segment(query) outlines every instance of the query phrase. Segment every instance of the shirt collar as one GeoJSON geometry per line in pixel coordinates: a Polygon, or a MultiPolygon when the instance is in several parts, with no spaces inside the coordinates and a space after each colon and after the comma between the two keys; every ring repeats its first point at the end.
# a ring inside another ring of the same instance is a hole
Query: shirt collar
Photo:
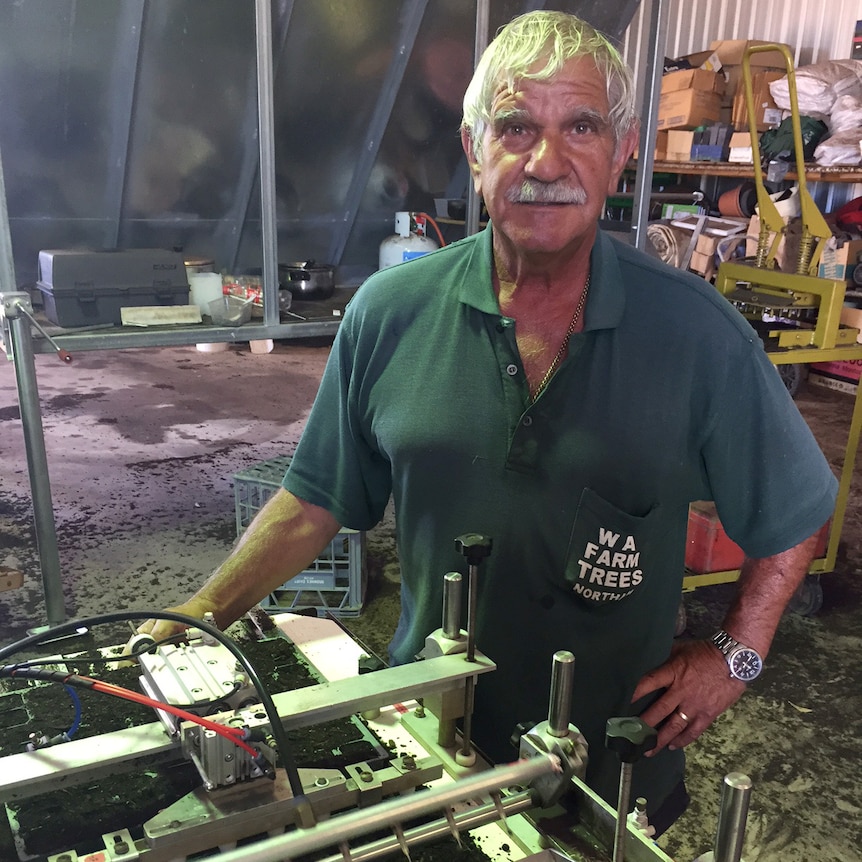
{"type": "MultiPolygon", "coordinates": [[[[591,254],[590,290],[584,314],[584,331],[616,328],[621,321],[625,305],[625,292],[614,242],[599,229],[591,254]]],[[[493,289],[492,272],[492,229],[490,225],[476,237],[468,269],[469,276],[462,281],[460,289],[460,301],[486,314],[500,315],[499,305],[493,289]]]]}

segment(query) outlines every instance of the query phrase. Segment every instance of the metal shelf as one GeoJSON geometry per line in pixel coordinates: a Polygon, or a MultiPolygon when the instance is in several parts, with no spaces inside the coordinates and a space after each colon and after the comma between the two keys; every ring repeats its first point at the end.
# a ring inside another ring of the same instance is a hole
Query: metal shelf
{"type": "MultiPolygon", "coordinates": [[[[63,348],[71,353],[98,350],[183,346],[202,343],[244,343],[259,340],[291,340],[315,337],[334,336],[340,323],[344,309],[357,288],[337,288],[331,299],[294,301],[290,311],[303,318],[266,326],[262,321],[249,323],[239,327],[221,327],[211,325],[130,327],[58,328],[40,320],[48,334],[63,348]]],[[[53,353],[55,348],[46,340],[33,334],[33,352],[37,354],[53,353]]]]}
{"type": "MultiPolygon", "coordinates": [[[[695,175],[746,179],[754,177],[754,165],[724,162],[688,161],[684,162],[672,161],[653,161],[653,173],[673,173],[685,175],[695,175]]],[[[822,166],[808,163],[804,168],[807,181],[816,182],[849,183],[862,182],[862,167],[834,166],[822,166]]],[[[799,178],[794,170],[789,170],[785,176],[786,180],[795,180],[799,178]]],[[[633,160],[627,165],[630,170],[637,170],[638,164],[633,160]]]]}

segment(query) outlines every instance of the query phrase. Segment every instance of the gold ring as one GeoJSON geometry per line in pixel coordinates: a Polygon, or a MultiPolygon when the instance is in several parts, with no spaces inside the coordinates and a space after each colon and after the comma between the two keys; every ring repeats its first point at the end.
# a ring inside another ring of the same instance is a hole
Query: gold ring
{"type": "Polygon", "coordinates": [[[688,715],[683,712],[684,711],[677,709],[677,713],[682,720],[687,723],[689,723],[690,719],[688,715]]]}

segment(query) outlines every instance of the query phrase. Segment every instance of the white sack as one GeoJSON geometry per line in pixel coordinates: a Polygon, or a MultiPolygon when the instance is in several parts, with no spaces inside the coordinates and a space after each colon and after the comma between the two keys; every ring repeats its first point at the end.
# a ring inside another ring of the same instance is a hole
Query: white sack
{"type": "MultiPolygon", "coordinates": [[[[798,107],[800,114],[826,120],[828,119],[835,101],[840,96],[847,95],[862,101],[862,61],[854,60],[832,60],[803,67],[795,71],[798,107]]],[[[777,106],[784,110],[790,110],[790,101],[788,80],[786,76],[769,83],[770,92],[777,106]]]]}
{"type": "Polygon", "coordinates": [[[832,166],[839,165],[852,166],[862,164],[862,150],[860,150],[860,142],[862,142],[862,128],[857,128],[824,138],[818,145],[814,153],[814,158],[816,163],[823,166],[832,166]]]}

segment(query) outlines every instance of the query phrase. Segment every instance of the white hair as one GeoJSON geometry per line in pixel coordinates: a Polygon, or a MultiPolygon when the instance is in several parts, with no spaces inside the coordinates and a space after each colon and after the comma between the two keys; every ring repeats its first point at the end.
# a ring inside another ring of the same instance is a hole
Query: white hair
{"type": "Polygon", "coordinates": [[[491,107],[501,82],[513,93],[518,79],[546,80],[553,77],[570,59],[589,56],[606,79],[610,113],[609,118],[617,146],[636,122],[632,74],[617,50],[607,38],[580,18],[564,12],[543,10],[530,12],[517,17],[501,28],[482,56],[464,96],[462,128],[470,135],[475,160],[481,161],[482,138],[491,119],[491,107]],[[543,60],[544,66],[536,68],[543,60]]]}

